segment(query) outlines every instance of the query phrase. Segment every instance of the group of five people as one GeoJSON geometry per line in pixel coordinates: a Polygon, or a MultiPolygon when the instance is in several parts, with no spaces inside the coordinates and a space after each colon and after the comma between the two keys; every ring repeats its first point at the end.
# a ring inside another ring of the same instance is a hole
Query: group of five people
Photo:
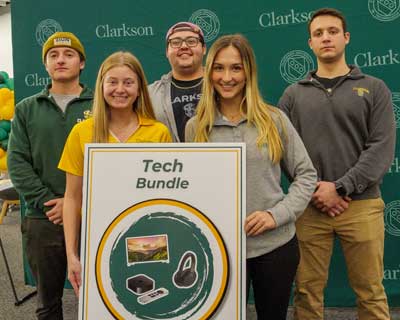
{"type": "Polygon", "coordinates": [[[85,50],[74,34],[63,32],[52,35],[43,46],[43,61],[52,81],[41,93],[18,102],[12,126],[8,158],[10,176],[16,188],[26,201],[25,217],[22,222],[23,238],[27,248],[28,260],[38,287],[38,302],[37,315],[39,319],[62,319],[61,300],[67,265],[69,279],[77,294],[81,283],[81,266],[79,257],[84,149],[86,142],[244,142],[246,146],[246,163],[247,217],[243,226],[247,236],[247,284],[253,286],[258,319],[286,319],[292,284],[295,278],[295,319],[323,319],[323,292],[326,285],[334,237],[340,240],[347,266],[350,284],[357,296],[358,315],[361,320],[390,318],[383,282],[384,207],[379,188],[383,176],[390,166],[394,155],[395,125],[390,92],[381,80],[364,74],[356,67],[346,63],[344,50],[350,39],[343,14],[334,9],[324,8],[315,12],[309,22],[309,44],[317,59],[318,68],[302,80],[286,89],[276,109],[264,101],[259,90],[255,55],[249,41],[241,34],[221,36],[212,44],[203,67],[206,46],[202,29],[189,22],[179,22],[168,30],[166,37],[166,55],[173,70],[149,86],[141,64],[132,53],[119,51],[107,57],[99,69],[93,98],[91,91],[79,83],[79,75],[85,64],[85,50]],[[282,171],[291,182],[286,194],[280,186],[282,171]]]}

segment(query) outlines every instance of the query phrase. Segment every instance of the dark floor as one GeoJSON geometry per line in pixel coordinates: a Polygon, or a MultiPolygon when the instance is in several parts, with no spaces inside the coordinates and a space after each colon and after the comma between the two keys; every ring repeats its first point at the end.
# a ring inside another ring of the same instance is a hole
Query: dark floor
{"type": "MultiPolygon", "coordinates": [[[[3,223],[0,227],[0,236],[4,247],[15,284],[17,293],[19,299],[33,291],[33,288],[24,285],[23,280],[23,272],[21,246],[20,221],[18,211],[12,211],[4,218],[3,223]]],[[[2,255],[0,255],[0,320],[32,320],[36,319],[34,314],[35,306],[35,296],[20,306],[14,306],[15,300],[11,288],[4,261],[2,255]]],[[[65,290],[64,299],[64,320],[73,320],[77,319],[78,307],[77,300],[71,290],[65,290]]],[[[325,320],[350,320],[357,319],[355,309],[353,308],[329,308],[326,312],[325,320]]],[[[400,308],[392,309],[392,320],[400,320],[400,308]]],[[[247,319],[251,320],[256,319],[253,305],[248,308],[248,314],[247,319]]],[[[287,320],[292,320],[292,311],[290,308],[287,320]]]]}

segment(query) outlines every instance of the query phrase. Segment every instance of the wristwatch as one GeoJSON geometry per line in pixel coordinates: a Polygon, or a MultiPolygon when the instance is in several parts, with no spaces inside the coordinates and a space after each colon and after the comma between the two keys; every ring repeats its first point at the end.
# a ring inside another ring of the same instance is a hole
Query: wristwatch
{"type": "Polygon", "coordinates": [[[343,197],[347,195],[346,191],[342,184],[338,183],[339,182],[334,182],[336,190],[336,192],[337,192],[339,196],[343,197]]]}

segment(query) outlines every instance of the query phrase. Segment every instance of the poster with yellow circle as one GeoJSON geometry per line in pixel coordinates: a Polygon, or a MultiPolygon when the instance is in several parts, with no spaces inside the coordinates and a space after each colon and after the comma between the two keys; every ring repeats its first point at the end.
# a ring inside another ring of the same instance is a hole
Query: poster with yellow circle
{"type": "Polygon", "coordinates": [[[245,164],[245,146],[240,144],[94,144],[86,146],[81,244],[82,284],[80,292],[79,319],[245,319],[245,237],[243,233],[243,223],[245,216],[245,164]]]}

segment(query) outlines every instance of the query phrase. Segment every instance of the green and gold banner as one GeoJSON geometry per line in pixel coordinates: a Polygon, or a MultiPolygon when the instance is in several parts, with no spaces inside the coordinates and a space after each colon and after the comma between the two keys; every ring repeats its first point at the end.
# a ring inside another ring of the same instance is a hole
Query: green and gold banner
{"type": "MultiPolygon", "coordinates": [[[[257,58],[259,79],[263,95],[271,104],[276,104],[285,88],[290,84],[303,78],[309,70],[315,68],[316,61],[308,46],[307,22],[314,11],[324,6],[337,8],[345,14],[351,38],[346,54],[347,62],[359,66],[363,72],[383,79],[392,92],[394,110],[398,129],[400,125],[400,44],[397,33],[400,29],[400,0],[363,0],[341,1],[337,0],[269,1],[243,1],[234,4],[230,1],[179,1],[173,0],[165,2],[118,0],[111,2],[100,0],[95,3],[75,0],[67,1],[41,0],[40,4],[31,0],[12,0],[12,9],[14,69],[16,101],[39,91],[50,81],[41,61],[41,47],[47,37],[56,31],[72,31],[83,41],[87,55],[86,67],[82,74],[81,81],[93,87],[99,66],[106,56],[117,50],[130,50],[142,61],[149,83],[157,79],[170,70],[169,64],[165,56],[165,33],[170,26],[179,21],[192,21],[202,27],[208,47],[219,36],[232,33],[242,33],[249,39],[254,48],[257,58]]],[[[386,230],[384,283],[391,306],[400,306],[400,257],[399,253],[400,239],[400,181],[399,142],[397,142],[396,157],[382,185],[383,197],[386,203],[385,216],[386,230]]],[[[326,306],[354,306],[354,296],[348,285],[345,266],[340,250],[336,248],[332,262],[326,300],[326,306]]]]}

